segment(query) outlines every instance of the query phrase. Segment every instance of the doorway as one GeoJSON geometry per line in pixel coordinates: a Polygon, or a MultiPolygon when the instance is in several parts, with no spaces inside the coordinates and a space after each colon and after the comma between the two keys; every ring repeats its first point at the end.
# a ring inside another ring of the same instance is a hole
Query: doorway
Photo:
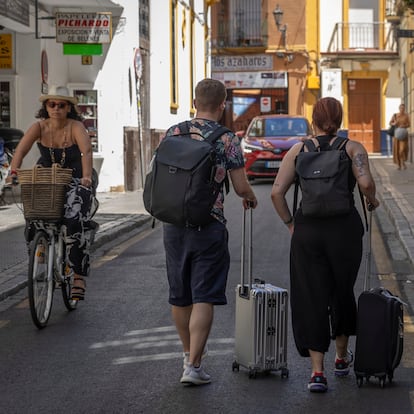
{"type": "Polygon", "coordinates": [[[368,153],[380,152],[381,143],[380,134],[380,113],[381,96],[380,91],[381,83],[380,79],[348,79],[348,137],[353,140],[360,142],[364,146],[368,153]]]}
{"type": "Polygon", "coordinates": [[[10,101],[11,97],[11,87],[10,82],[6,81],[0,81],[0,127],[11,127],[11,105],[10,101]]]}
{"type": "Polygon", "coordinates": [[[16,76],[10,75],[2,75],[0,78],[0,127],[12,128],[16,128],[17,119],[16,116],[16,76]]]}

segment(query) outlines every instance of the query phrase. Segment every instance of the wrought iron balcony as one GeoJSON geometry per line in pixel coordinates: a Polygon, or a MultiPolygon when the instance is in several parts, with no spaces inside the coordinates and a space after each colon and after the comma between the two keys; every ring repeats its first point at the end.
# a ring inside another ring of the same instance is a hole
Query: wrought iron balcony
{"type": "Polygon", "coordinates": [[[362,23],[347,23],[341,22],[336,24],[327,51],[329,53],[335,53],[358,52],[368,53],[383,52],[394,53],[398,51],[398,45],[395,33],[395,25],[384,22],[362,23]]]}
{"type": "Polygon", "coordinates": [[[394,22],[399,22],[400,18],[404,15],[405,11],[409,10],[412,14],[414,11],[414,0],[386,0],[385,5],[385,12],[387,21],[394,22]]]}
{"type": "Polygon", "coordinates": [[[255,48],[266,47],[268,39],[267,26],[267,22],[262,19],[261,12],[255,12],[251,11],[248,13],[242,10],[238,10],[233,17],[227,20],[224,15],[220,15],[217,21],[217,25],[212,32],[212,47],[217,49],[224,48],[243,48],[250,47],[255,48]]]}
{"type": "Polygon", "coordinates": [[[385,12],[386,16],[396,16],[399,14],[401,7],[396,0],[386,0],[385,5],[385,12]]]}

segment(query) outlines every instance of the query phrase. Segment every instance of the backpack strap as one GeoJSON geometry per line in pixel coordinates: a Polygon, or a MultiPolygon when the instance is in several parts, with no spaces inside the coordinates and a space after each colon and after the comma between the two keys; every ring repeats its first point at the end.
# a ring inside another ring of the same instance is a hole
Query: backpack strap
{"type": "MultiPolygon", "coordinates": [[[[334,142],[331,147],[336,150],[345,150],[345,146],[346,144],[349,140],[348,138],[336,137],[335,141],[334,142]]],[[[358,184],[357,184],[362,206],[365,222],[366,231],[368,231],[369,230],[367,213],[366,206],[365,204],[363,195],[361,190],[358,184]]]]}
{"type": "MultiPolygon", "coordinates": [[[[220,126],[214,130],[207,138],[203,136],[204,140],[208,141],[209,143],[214,144],[223,134],[228,132],[232,132],[231,130],[224,126],[220,126]]],[[[190,130],[189,121],[185,121],[180,123],[176,126],[179,128],[180,132],[174,135],[189,134],[190,130]]],[[[195,135],[199,135],[201,136],[198,132],[194,132],[195,135]]]]}
{"type": "MultiPolygon", "coordinates": [[[[212,144],[213,144],[224,134],[228,132],[232,132],[231,130],[224,126],[220,126],[215,130],[206,138],[204,139],[206,140],[212,144]]],[[[224,184],[226,194],[228,194],[230,190],[230,185],[228,175],[226,171],[226,176],[225,176],[223,184],[224,184]]]]}
{"type": "Polygon", "coordinates": [[[182,122],[177,125],[180,131],[180,133],[174,135],[188,134],[190,133],[189,122],[187,121],[183,121],[185,122],[182,122]]]}
{"type": "MultiPolygon", "coordinates": [[[[294,193],[292,211],[292,216],[294,216],[296,212],[297,208],[298,200],[299,180],[298,174],[295,173],[294,185],[295,185],[294,189],[294,193]]],[[[307,146],[308,150],[312,151],[316,151],[316,147],[311,139],[307,140],[305,140],[300,151],[298,152],[304,152],[304,147],[307,146]],[[308,144],[310,140],[311,144],[308,144]],[[311,148],[313,147],[314,149],[311,148]]]]}
{"type": "Polygon", "coordinates": [[[314,143],[312,139],[306,139],[304,142],[304,146],[302,147],[301,152],[303,152],[304,148],[305,145],[309,152],[314,152],[318,151],[318,149],[314,143]]]}
{"type": "Polygon", "coordinates": [[[231,132],[231,130],[224,126],[220,126],[215,130],[206,138],[204,139],[206,140],[212,144],[213,144],[224,134],[228,132],[231,132]]]}
{"type": "Polygon", "coordinates": [[[363,194],[359,185],[357,184],[360,197],[365,220],[366,230],[368,233],[369,229],[368,220],[366,207],[364,199],[363,194]]]}
{"type": "Polygon", "coordinates": [[[337,137],[331,146],[331,147],[333,150],[344,149],[346,148],[344,148],[346,144],[349,140],[348,138],[337,137]]]}
{"type": "Polygon", "coordinates": [[[295,177],[294,186],[295,184],[294,190],[294,194],[292,212],[292,216],[294,216],[296,212],[297,208],[298,200],[299,179],[298,175],[296,174],[295,173],[295,177]]]}

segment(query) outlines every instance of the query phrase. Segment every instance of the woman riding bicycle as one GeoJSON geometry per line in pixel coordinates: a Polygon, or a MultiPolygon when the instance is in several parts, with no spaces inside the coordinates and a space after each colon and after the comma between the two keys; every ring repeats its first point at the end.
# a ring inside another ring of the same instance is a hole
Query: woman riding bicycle
{"type": "MultiPolygon", "coordinates": [[[[63,223],[66,227],[66,239],[68,263],[74,273],[74,283],[72,287],[72,300],[84,300],[86,284],[84,278],[89,274],[89,248],[90,241],[86,234],[91,228],[92,207],[97,183],[93,183],[92,164],[92,152],[91,141],[76,109],[77,99],[70,95],[66,87],[51,87],[48,94],[40,96],[39,100],[43,104],[35,117],[41,119],[30,126],[16,148],[11,165],[10,182],[17,174],[17,170],[21,165],[24,158],[36,141],[41,155],[36,164],[46,167],[51,167],[53,163],[58,163],[61,167],[72,168],[72,180],[66,195],[63,223]]],[[[30,234],[27,237],[30,242],[30,234]]]]}

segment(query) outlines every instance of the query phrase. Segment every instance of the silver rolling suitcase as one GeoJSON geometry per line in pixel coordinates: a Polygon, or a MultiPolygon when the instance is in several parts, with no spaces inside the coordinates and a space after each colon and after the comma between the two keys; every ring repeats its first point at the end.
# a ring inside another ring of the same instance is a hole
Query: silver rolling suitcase
{"type": "Polygon", "coordinates": [[[248,369],[250,378],[255,378],[258,372],[281,371],[282,378],[287,378],[289,374],[287,367],[287,334],[288,294],[287,290],[268,284],[261,280],[255,279],[253,284],[252,276],[252,208],[244,212],[242,230],[241,271],[241,282],[236,288],[236,313],[235,336],[235,359],[233,363],[233,371],[238,371],[240,365],[248,369]],[[248,221],[248,230],[246,236],[246,221],[248,221]],[[246,243],[248,247],[247,258],[246,255],[246,243]],[[245,218],[249,214],[249,221],[245,218]]]}

